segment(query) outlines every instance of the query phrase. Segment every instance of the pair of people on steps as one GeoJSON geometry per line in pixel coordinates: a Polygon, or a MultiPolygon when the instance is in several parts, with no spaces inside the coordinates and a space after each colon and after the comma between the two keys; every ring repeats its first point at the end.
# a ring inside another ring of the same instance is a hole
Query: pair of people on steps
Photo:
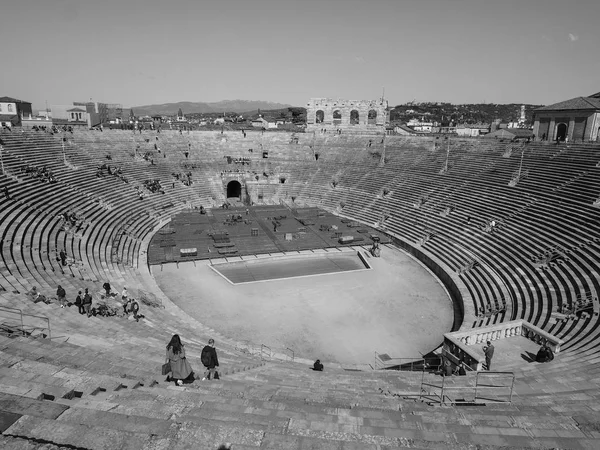
{"type": "MultiPolygon", "coordinates": [[[[174,381],[176,385],[180,386],[186,383],[190,383],[194,381],[194,373],[192,368],[186,357],[184,345],[181,341],[180,337],[176,334],[171,339],[166,348],[166,362],[170,363],[171,375],[168,379],[174,381]]],[[[219,365],[216,349],[214,347],[214,339],[210,338],[208,344],[203,349],[201,355],[201,361],[206,369],[203,380],[214,378],[215,379],[220,379],[216,369],[219,365]]]]}

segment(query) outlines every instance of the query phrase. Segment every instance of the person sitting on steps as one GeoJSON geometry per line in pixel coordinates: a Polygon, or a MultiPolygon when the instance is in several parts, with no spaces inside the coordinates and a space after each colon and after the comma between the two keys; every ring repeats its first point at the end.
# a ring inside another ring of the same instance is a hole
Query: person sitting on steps
{"type": "Polygon", "coordinates": [[[536,362],[543,363],[551,361],[554,359],[554,355],[552,351],[549,347],[546,342],[544,342],[538,352],[536,356],[536,362]]]}
{"type": "Polygon", "coordinates": [[[314,364],[312,369],[315,371],[323,371],[324,367],[322,363],[321,364],[320,359],[317,359],[314,364]]]}

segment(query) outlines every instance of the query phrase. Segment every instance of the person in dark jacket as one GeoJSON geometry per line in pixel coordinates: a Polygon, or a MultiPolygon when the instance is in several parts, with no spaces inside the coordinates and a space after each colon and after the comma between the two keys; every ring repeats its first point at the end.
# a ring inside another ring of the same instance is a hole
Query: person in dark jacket
{"type": "Polygon", "coordinates": [[[316,371],[323,371],[324,366],[323,365],[320,361],[321,360],[317,359],[314,364],[313,366],[313,370],[316,371]]]}
{"type": "Polygon", "coordinates": [[[61,250],[59,254],[59,258],[61,262],[62,266],[66,266],[67,264],[67,255],[65,251],[63,250],[61,250]]]}
{"type": "Polygon", "coordinates": [[[61,308],[65,308],[67,305],[66,297],[66,293],[64,289],[61,285],[58,285],[56,293],[58,300],[59,303],[61,308]]]}
{"type": "Polygon", "coordinates": [[[203,349],[201,355],[201,362],[207,369],[202,380],[211,379],[211,374],[214,379],[218,379],[218,373],[215,368],[219,366],[216,350],[214,347],[214,339],[210,338],[207,344],[203,349]]]}
{"type": "Polygon", "coordinates": [[[103,288],[105,289],[105,296],[108,297],[110,296],[111,286],[109,282],[108,281],[103,284],[103,288]]]}
{"type": "Polygon", "coordinates": [[[547,345],[545,342],[539,350],[536,356],[536,362],[544,363],[547,362],[551,361],[554,359],[554,355],[552,351],[547,345]]]}
{"type": "Polygon", "coordinates": [[[86,315],[87,313],[88,319],[91,315],[92,299],[92,297],[90,293],[89,295],[88,288],[85,288],[85,293],[82,302],[86,315]]]}
{"type": "Polygon", "coordinates": [[[75,304],[78,308],[79,314],[84,314],[85,312],[85,308],[84,310],[83,304],[82,291],[79,291],[75,301],[75,304]]]}

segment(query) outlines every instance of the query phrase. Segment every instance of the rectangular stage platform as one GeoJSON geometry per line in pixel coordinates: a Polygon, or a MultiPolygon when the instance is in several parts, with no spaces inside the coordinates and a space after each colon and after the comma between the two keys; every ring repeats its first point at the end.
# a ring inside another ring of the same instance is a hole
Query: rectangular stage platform
{"type": "Polygon", "coordinates": [[[213,262],[211,268],[233,284],[238,284],[285,279],[361,270],[367,270],[371,267],[360,253],[353,249],[348,248],[339,250],[333,249],[316,253],[306,251],[302,253],[280,256],[275,256],[271,258],[257,258],[250,256],[242,260],[231,262],[227,260],[213,262]]]}
{"type": "Polygon", "coordinates": [[[303,208],[293,209],[283,206],[253,206],[246,208],[211,209],[202,214],[197,210],[185,211],[173,217],[170,223],[157,232],[150,242],[148,253],[149,265],[205,259],[215,259],[248,255],[288,252],[360,245],[371,245],[374,239],[384,243],[391,242],[388,238],[374,229],[350,220],[341,218],[319,208],[303,208]]]}

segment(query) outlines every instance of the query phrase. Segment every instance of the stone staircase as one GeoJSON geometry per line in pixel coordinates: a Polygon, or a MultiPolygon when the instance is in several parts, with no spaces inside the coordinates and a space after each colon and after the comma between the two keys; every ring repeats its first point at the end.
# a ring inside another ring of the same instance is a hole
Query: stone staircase
{"type": "MultiPolygon", "coordinates": [[[[420,380],[440,384],[441,376],[414,372],[374,371],[349,371],[336,366],[327,366],[324,372],[314,372],[304,364],[289,362],[269,362],[247,370],[223,375],[222,380],[200,381],[180,387],[164,381],[157,372],[159,359],[142,341],[102,352],[90,352],[88,347],[45,340],[2,337],[0,341],[0,444],[7,448],[150,449],[214,449],[222,442],[231,442],[234,449],[374,449],[409,448],[431,449],[494,448],[543,448],[594,449],[600,446],[599,390],[596,383],[575,390],[576,380],[558,390],[556,381],[545,393],[539,381],[550,382],[560,368],[560,358],[546,365],[528,366],[527,374],[518,372],[513,402],[457,406],[434,406],[419,399],[420,380]]],[[[468,377],[446,377],[447,385],[470,385],[468,377]]]]}

